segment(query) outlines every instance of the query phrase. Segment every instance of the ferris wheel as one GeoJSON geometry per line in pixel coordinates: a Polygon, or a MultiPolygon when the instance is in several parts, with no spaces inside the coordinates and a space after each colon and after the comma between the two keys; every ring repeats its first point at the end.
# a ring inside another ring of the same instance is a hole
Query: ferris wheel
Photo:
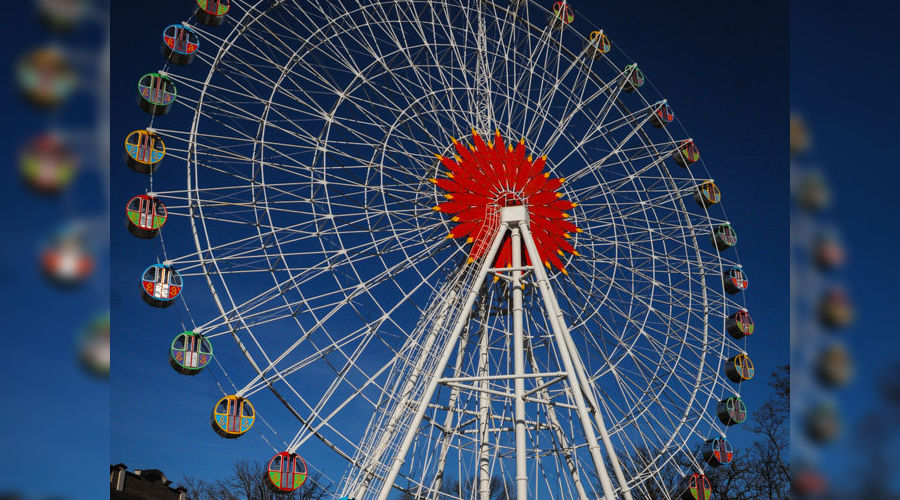
{"type": "Polygon", "coordinates": [[[317,460],[301,452],[317,441],[346,464],[332,493],[347,499],[464,498],[489,499],[498,477],[511,498],[709,499],[711,490],[703,469],[733,460],[725,429],[747,419],[739,385],[754,377],[745,342],[755,326],[740,297],[749,282],[736,257],[737,233],[720,206],[723,194],[701,162],[699,144],[678,125],[673,105],[653,91],[640,67],[616,47],[605,30],[576,31],[573,4],[519,0],[285,1],[239,2],[196,0],[196,16],[162,30],[164,64],[138,79],[140,106],[154,117],[148,127],[130,133],[125,142],[128,165],[149,177],[148,193],[134,195],[127,207],[129,228],[136,237],[163,239],[163,255],[140,274],[143,298],[153,307],[181,306],[193,324],[171,343],[170,364],[181,373],[197,374],[228,350],[253,370],[217,402],[211,401],[211,427],[224,438],[239,438],[273,407],[253,406],[254,395],[269,390],[296,420],[281,451],[268,462],[268,478],[274,490],[293,491],[302,485],[317,460]],[[189,306],[209,295],[219,312],[200,317],[189,306]]]}

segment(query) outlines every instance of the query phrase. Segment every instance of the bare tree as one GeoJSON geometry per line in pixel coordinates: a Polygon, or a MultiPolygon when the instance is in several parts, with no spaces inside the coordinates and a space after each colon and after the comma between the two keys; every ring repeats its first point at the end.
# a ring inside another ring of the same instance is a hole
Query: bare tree
{"type": "Polygon", "coordinates": [[[276,493],[267,486],[266,464],[254,461],[240,460],[234,463],[232,471],[228,477],[210,482],[192,477],[186,477],[182,482],[187,489],[187,495],[190,500],[320,500],[326,497],[327,491],[321,484],[321,477],[317,474],[310,474],[301,489],[288,493],[276,493]]]}
{"type": "Polygon", "coordinates": [[[788,497],[791,477],[790,471],[789,426],[790,398],[790,366],[781,366],[771,376],[769,385],[773,390],[773,394],[766,402],[753,412],[748,430],[758,436],[747,452],[752,466],[750,471],[755,499],[782,500],[788,497]]]}
{"type": "MultiPolygon", "coordinates": [[[[769,399],[753,412],[747,429],[758,437],[747,448],[735,450],[734,459],[727,465],[717,467],[707,466],[703,472],[709,480],[713,499],[718,500],[784,500],[788,495],[790,481],[789,458],[789,406],[790,394],[789,367],[783,365],[773,373],[769,384],[773,392],[769,399]]],[[[693,460],[702,460],[699,449],[696,457],[682,456],[662,467],[658,473],[633,489],[632,494],[635,500],[656,500],[678,494],[685,489],[684,475],[696,470],[693,460]]],[[[657,453],[642,447],[629,454],[621,453],[626,467],[634,474],[657,453]]]]}
{"type": "Polygon", "coordinates": [[[751,500],[756,498],[755,493],[756,487],[752,480],[753,475],[752,468],[755,461],[745,456],[737,455],[728,465],[717,467],[708,467],[705,472],[709,480],[713,496],[717,500],[751,500]]]}
{"type": "MultiPolygon", "coordinates": [[[[476,492],[478,488],[478,483],[476,479],[471,478],[462,482],[454,480],[445,481],[440,489],[441,493],[460,498],[477,498],[476,492]]],[[[516,500],[515,487],[498,476],[493,476],[490,481],[489,492],[489,498],[492,500],[516,500]]],[[[397,499],[400,500],[420,500],[428,496],[424,494],[418,496],[414,493],[410,492],[406,492],[397,499]]]]}

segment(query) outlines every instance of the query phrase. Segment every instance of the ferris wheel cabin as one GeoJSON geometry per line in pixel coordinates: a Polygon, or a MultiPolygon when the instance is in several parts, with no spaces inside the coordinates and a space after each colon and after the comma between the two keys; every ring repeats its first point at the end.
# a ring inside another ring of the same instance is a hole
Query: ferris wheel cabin
{"type": "Polygon", "coordinates": [[[718,437],[705,441],[703,448],[703,456],[705,461],[711,465],[717,467],[717,466],[726,465],[732,461],[734,453],[731,445],[725,437],[718,437]]]}
{"type": "Polygon", "coordinates": [[[152,115],[164,115],[170,111],[171,104],[175,102],[177,94],[176,88],[173,82],[167,77],[158,73],[150,73],[142,76],[138,83],[138,96],[141,109],[152,115]]]}
{"type": "Polygon", "coordinates": [[[673,121],[675,117],[674,111],[672,109],[667,103],[661,101],[656,103],[652,109],[649,121],[655,128],[662,128],[673,121]]]}
{"type": "Polygon", "coordinates": [[[733,382],[738,383],[748,381],[752,379],[755,373],[754,366],[750,358],[745,354],[739,354],[727,360],[725,368],[727,377],[733,382]]]}
{"type": "Polygon", "coordinates": [[[78,81],[77,74],[63,52],[55,48],[40,48],[27,53],[18,63],[16,69],[16,77],[20,90],[27,101],[37,107],[47,110],[54,109],[61,105],[76,88],[78,81]]]}
{"type": "Polygon", "coordinates": [[[825,326],[831,328],[841,328],[846,326],[853,320],[854,314],[854,310],[848,294],[842,288],[832,288],[826,292],[820,300],[818,313],[820,319],[825,326]]]}
{"type": "Polygon", "coordinates": [[[95,260],[89,247],[84,232],[80,227],[73,225],[68,225],[59,230],[54,232],[44,245],[40,253],[40,265],[45,276],[52,282],[63,287],[71,287],[79,284],[88,278],[95,268],[95,260]]]}
{"type": "Polygon", "coordinates": [[[681,142],[672,153],[672,157],[676,163],[683,168],[685,168],[699,160],[700,156],[699,150],[693,140],[688,139],[681,142]]]}
{"type": "Polygon", "coordinates": [[[27,187],[38,194],[50,196],[57,195],[70,185],[77,171],[77,159],[60,138],[52,134],[43,134],[29,141],[20,154],[19,163],[22,179],[27,187]]]}
{"type": "Polygon", "coordinates": [[[282,452],[271,458],[266,469],[266,486],[277,493],[287,493],[292,492],[300,488],[306,481],[308,477],[308,472],[307,465],[303,458],[294,453],[282,452]]]}
{"type": "Polygon", "coordinates": [[[723,223],[714,228],[710,236],[710,241],[719,251],[723,251],[736,245],[737,239],[736,231],[733,228],[729,223],[723,223]]]}
{"type": "Polygon", "coordinates": [[[185,375],[195,375],[201,372],[212,359],[213,353],[211,343],[203,336],[192,331],[187,331],[180,334],[174,339],[170,348],[169,357],[170,365],[178,372],[185,375]]]}
{"type": "Polygon", "coordinates": [[[846,348],[840,344],[832,344],[824,349],[819,355],[816,364],[816,373],[817,377],[823,385],[830,387],[839,387],[845,384],[852,378],[853,372],[853,368],[852,359],[846,348]]]}
{"type": "Polygon", "coordinates": [[[552,30],[561,30],[566,25],[573,23],[575,19],[574,10],[566,1],[556,1],[553,5],[550,15],[548,17],[548,24],[552,30]]]}
{"type": "Polygon", "coordinates": [[[694,201],[703,208],[708,208],[722,201],[722,192],[716,184],[712,181],[707,181],[697,187],[697,191],[694,191],[694,201]]]}
{"type": "Polygon", "coordinates": [[[681,496],[682,499],[687,500],[709,500],[712,494],[712,490],[708,478],[702,474],[696,473],[688,476],[684,479],[684,490],[681,496]]]}
{"type": "Polygon", "coordinates": [[[830,441],[837,437],[840,433],[842,424],[839,412],[833,403],[828,402],[826,403],[820,403],[810,409],[804,419],[804,429],[811,440],[817,443],[825,443],[830,441]]]}
{"type": "Polygon", "coordinates": [[[611,42],[605,33],[601,30],[597,30],[591,32],[585,44],[584,49],[587,54],[595,60],[599,60],[607,53],[611,50],[611,42]]]}
{"type": "Polygon", "coordinates": [[[154,307],[165,308],[174,304],[174,301],[183,289],[182,278],[179,272],[172,267],[161,264],[155,264],[148,267],[144,272],[142,276],[142,296],[145,302],[154,307]]]}
{"type": "Polygon", "coordinates": [[[746,310],[741,310],[729,315],[726,320],[726,328],[730,335],[737,340],[753,334],[755,326],[751,317],[746,310]]]}
{"type": "Polygon", "coordinates": [[[722,201],[722,195],[720,189],[711,181],[706,181],[698,186],[693,195],[695,202],[703,208],[707,208],[722,201]]]}
{"type": "Polygon", "coordinates": [[[158,235],[161,228],[165,223],[167,219],[167,211],[163,202],[154,197],[147,195],[139,195],[132,198],[126,206],[126,223],[130,233],[139,238],[146,239],[151,239],[158,235]]]}
{"type": "Polygon", "coordinates": [[[214,27],[222,25],[230,6],[230,0],[196,0],[197,8],[195,15],[198,20],[205,25],[214,27]]]}
{"type": "Polygon", "coordinates": [[[724,287],[727,293],[732,294],[736,294],[746,290],[749,286],[749,282],[745,273],[739,265],[728,270],[723,273],[724,283],[724,287]]]}
{"type": "Polygon", "coordinates": [[[740,397],[733,396],[719,402],[717,406],[717,416],[724,425],[729,426],[742,423],[746,420],[747,414],[746,405],[740,397]]]}
{"type": "Polygon", "coordinates": [[[71,33],[73,29],[79,22],[83,21],[92,6],[90,2],[86,0],[38,0],[32,3],[34,3],[42,23],[48,28],[56,33],[65,34],[71,33]]]}
{"type": "Polygon", "coordinates": [[[137,130],[132,132],[127,136],[124,144],[126,157],[126,162],[131,169],[139,173],[146,174],[155,172],[159,164],[165,156],[166,152],[166,147],[161,137],[155,133],[147,130],[137,130]]]}
{"type": "Polygon", "coordinates": [[[83,367],[96,376],[108,378],[110,373],[110,319],[107,313],[91,320],[79,336],[78,343],[78,357],[83,367]]]}
{"type": "Polygon", "coordinates": [[[833,232],[826,232],[816,238],[814,249],[814,255],[816,264],[821,270],[826,271],[834,270],[842,265],[846,259],[846,253],[839,237],[833,232]]]}
{"type": "Polygon", "coordinates": [[[222,437],[230,439],[238,438],[244,434],[253,426],[255,419],[255,412],[251,403],[247,400],[234,394],[221,398],[214,408],[210,419],[213,430],[222,437]]]}
{"type": "Polygon", "coordinates": [[[637,63],[633,63],[626,66],[623,71],[623,90],[629,93],[633,92],[638,88],[644,85],[645,78],[642,72],[638,67],[637,63]]]}
{"type": "Polygon", "coordinates": [[[195,31],[189,27],[184,25],[170,25],[163,30],[163,41],[161,47],[162,52],[166,60],[178,65],[185,65],[190,64],[199,48],[200,39],[195,31]]]}

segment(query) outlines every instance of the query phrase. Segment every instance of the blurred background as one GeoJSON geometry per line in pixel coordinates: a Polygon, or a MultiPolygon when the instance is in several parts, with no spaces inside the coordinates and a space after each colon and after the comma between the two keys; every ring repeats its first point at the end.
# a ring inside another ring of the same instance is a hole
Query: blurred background
{"type": "Polygon", "coordinates": [[[104,464],[108,460],[109,396],[108,223],[109,136],[108,132],[109,0],[25,0],[3,4],[6,19],[2,87],[3,118],[0,127],[3,164],[2,203],[6,226],[0,272],[7,323],[3,331],[5,360],[0,366],[4,395],[0,413],[0,498],[94,500],[105,497],[104,464]]]}
{"type": "Polygon", "coordinates": [[[791,1],[791,166],[791,247],[792,479],[795,498],[900,498],[900,467],[892,456],[900,437],[900,387],[896,375],[900,365],[898,329],[892,317],[897,310],[897,294],[893,287],[898,274],[896,243],[898,197],[896,189],[899,174],[893,147],[900,127],[894,117],[898,67],[890,49],[900,36],[883,13],[891,11],[888,2],[863,3],[852,8],[837,3],[797,0],[791,1]]]}

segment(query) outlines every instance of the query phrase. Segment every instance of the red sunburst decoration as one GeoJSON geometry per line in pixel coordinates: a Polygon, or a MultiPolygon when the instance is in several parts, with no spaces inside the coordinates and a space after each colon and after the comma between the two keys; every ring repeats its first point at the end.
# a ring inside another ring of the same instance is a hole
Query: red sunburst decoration
{"type": "MultiPolygon", "coordinates": [[[[542,262],[548,269],[552,265],[567,274],[560,257],[566,252],[579,256],[569,241],[571,232],[582,231],[566,219],[570,216],[565,211],[577,207],[576,203],[561,199],[562,193],[557,192],[565,180],[560,178],[550,178],[549,172],[543,172],[547,160],[546,155],[536,160],[527,155],[524,139],[515,146],[505,144],[498,129],[492,142],[485,142],[473,129],[473,143],[469,148],[452,138],[457,153],[453,158],[437,157],[448,171],[447,177],[430,180],[448,193],[443,196],[449,200],[433,208],[437,211],[453,215],[451,221],[458,222],[447,238],[467,238],[467,243],[473,243],[468,256],[470,263],[487,252],[499,226],[501,207],[523,205],[528,209],[530,229],[542,262]]],[[[508,235],[497,255],[495,266],[508,268],[511,264],[512,250],[508,235]]],[[[530,266],[528,255],[523,248],[522,253],[530,266]]]]}

